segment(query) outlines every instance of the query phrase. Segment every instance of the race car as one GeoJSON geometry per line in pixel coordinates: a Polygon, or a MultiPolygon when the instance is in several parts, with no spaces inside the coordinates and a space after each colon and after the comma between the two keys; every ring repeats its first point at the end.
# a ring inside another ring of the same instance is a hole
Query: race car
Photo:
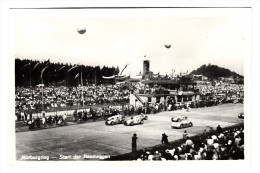
{"type": "Polygon", "coordinates": [[[148,120],[148,116],[142,113],[139,115],[137,116],[139,116],[143,119],[141,120],[148,120]]]}
{"type": "Polygon", "coordinates": [[[106,125],[109,125],[122,124],[124,123],[125,117],[124,116],[119,114],[120,115],[116,115],[108,118],[105,122],[106,125]]]}
{"type": "Polygon", "coordinates": [[[138,115],[136,116],[130,118],[132,119],[129,119],[125,121],[124,120],[124,125],[131,125],[132,126],[138,124],[143,124],[144,123],[143,118],[138,115]]]}
{"type": "Polygon", "coordinates": [[[183,115],[177,115],[179,116],[172,117],[171,120],[173,122],[177,122],[183,120],[184,120],[188,117],[183,115]]]}
{"type": "Polygon", "coordinates": [[[244,119],[244,113],[240,113],[238,116],[238,118],[244,119]]]}
{"type": "Polygon", "coordinates": [[[171,120],[172,120],[171,127],[173,128],[177,128],[192,127],[193,125],[194,124],[190,121],[189,120],[187,116],[180,115],[180,116],[173,117],[171,120]]]}

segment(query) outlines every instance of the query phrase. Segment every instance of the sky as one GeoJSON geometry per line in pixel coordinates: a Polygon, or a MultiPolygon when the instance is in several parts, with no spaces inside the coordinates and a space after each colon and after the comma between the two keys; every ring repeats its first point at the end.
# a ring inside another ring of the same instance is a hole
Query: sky
{"type": "Polygon", "coordinates": [[[150,70],[155,73],[166,74],[170,74],[174,68],[175,73],[186,72],[190,72],[205,64],[212,64],[229,69],[241,75],[245,74],[243,66],[247,51],[245,46],[249,39],[250,29],[247,24],[248,11],[244,9],[176,9],[172,8],[162,9],[139,8],[137,9],[56,9],[12,10],[11,15],[13,35],[14,39],[14,57],[22,59],[30,59],[43,61],[48,59],[52,62],[59,62],[75,64],[81,63],[85,65],[98,66],[112,66],[121,68],[122,70],[127,63],[129,64],[123,74],[133,76],[142,71],[142,60],[150,60],[150,70]],[[80,28],[86,28],[86,33],[81,35],[76,30],[80,28]],[[167,49],[164,44],[171,44],[171,48],[167,49]]]}

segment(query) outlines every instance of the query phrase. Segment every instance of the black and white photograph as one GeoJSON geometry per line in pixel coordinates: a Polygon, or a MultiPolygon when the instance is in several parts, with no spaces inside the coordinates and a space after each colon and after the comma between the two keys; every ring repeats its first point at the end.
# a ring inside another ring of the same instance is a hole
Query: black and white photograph
{"type": "Polygon", "coordinates": [[[9,157],[19,164],[28,163],[46,163],[51,162],[69,164],[78,161],[86,163],[100,162],[109,163],[113,161],[137,163],[153,161],[167,162],[168,165],[203,163],[228,165],[229,162],[238,167],[244,164],[252,163],[252,116],[251,99],[252,91],[248,90],[252,85],[252,34],[252,8],[243,6],[235,8],[207,7],[145,7],[141,6],[87,7],[48,7],[44,6],[34,8],[18,7],[8,8],[8,43],[9,47],[8,62],[12,63],[12,74],[8,74],[8,82],[13,92],[9,93],[8,116],[12,145],[13,149],[9,157]]]}

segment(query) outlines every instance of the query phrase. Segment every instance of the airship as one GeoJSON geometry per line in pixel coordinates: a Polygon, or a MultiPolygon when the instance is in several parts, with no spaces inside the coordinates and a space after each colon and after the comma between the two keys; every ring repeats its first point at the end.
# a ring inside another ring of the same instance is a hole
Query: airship
{"type": "Polygon", "coordinates": [[[86,32],[86,28],[80,28],[77,30],[79,34],[84,34],[86,32]]]}

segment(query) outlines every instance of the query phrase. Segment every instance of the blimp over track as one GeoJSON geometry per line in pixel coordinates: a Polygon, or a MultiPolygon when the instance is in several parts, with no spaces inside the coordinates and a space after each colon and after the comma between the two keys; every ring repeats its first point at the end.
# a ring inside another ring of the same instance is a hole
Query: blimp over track
{"type": "Polygon", "coordinates": [[[86,32],[86,28],[78,28],[78,30],[77,30],[79,34],[84,34],[86,32]]]}
{"type": "Polygon", "coordinates": [[[165,48],[169,49],[170,47],[171,49],[171,44],[164,44],[165,48]]]}

